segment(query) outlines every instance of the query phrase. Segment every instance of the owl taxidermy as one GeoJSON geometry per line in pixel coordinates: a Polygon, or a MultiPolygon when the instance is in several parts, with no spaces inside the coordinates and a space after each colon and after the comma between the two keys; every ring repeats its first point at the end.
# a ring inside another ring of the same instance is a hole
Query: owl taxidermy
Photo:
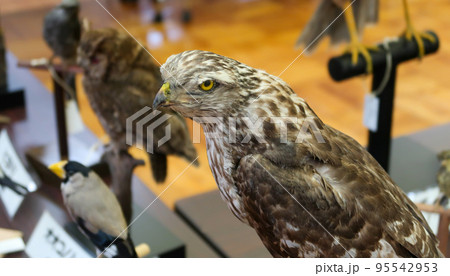
{"type": "Polygon", "coordinates": [[[79,4],[78,0],[62,0],[61,4],[53,9],[45,16],[44,20],[43,35],[46,42],[53,52],[52,60],[56,56],[60,57],[63,64],[67,65],[71,65],[76,63],[77,48],[80,40],[81,32],[81,25],[78,17],[79,11],[79,4]]]}
{"type": "MultiPolygon", "coordinates": [[[[83,83],[86,94],[93,109],[111,140],[112,147],[117,151],[127,150],[126,136],[127,132],[126,123],[127,119],[143,108],[151,105],[162,82],[158,66],[154,64],[149,53],[130,36],[116,30],[107,28],[89,31],[83,34],[79,49],[79,64],[84,70],[84,76],[83,83]]],[[[184,118],[170,109],[165,109],[145,125],[147,126],[166,115],[168,119],[164,121],[152,131],[144,131],[142,142],[151,144],[153,151],[149,155],[153,176],[157,182],[163,182],[166,176],[167,168],[167,155],[174,155],[184,158],[189,162],[193,162],[197,165],[197,153],[191,141],[189,132],[184,118]],[[167,135],[166,126],[170,127],[169,140],[161,145],[157,143],[167,135]]],[[[132,137],[137,137],[135,129],[132,137]]],[[[150,145],[143,145],[145,149],[150,145]]]]}
{"type": "Polygon", "coordinates": [[[174,110],[201,123],[205,132],[208,158],[211,169],[223,198],[232,212],[242,221],[254,228],[264,244],[274,257],[442,257],[437,240],[418,208],[401,190],[364,147],[347,135],[323,123],[303,99],[297,96],[286,82],[261,70],[254,69],[235,60],[209,52],[194,50],[171,56],[161,68],[164,84],[155,99],[154,106],[169,106],[174,110]],[[209,121],[204,117],[221,119],[209,121]],[[213,137],[206,133],[214,133],[213,137]]]}

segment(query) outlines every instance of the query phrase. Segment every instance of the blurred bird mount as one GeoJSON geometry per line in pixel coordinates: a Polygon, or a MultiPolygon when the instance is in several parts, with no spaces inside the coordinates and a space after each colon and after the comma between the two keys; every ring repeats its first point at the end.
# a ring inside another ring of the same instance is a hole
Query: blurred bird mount
{"type": "MultiPolygon", "coordinates": [[[[387,172],[389,168],[389,162],[391,139],[391,133],[393,106],[397,67],[398,65],[404,62],[415,59],[419,59],[419,48],[415,39],[409,40],[403,37],[397,39],[379,44],[376,51],[369,50],[373,66],[373,70],[372,91],[377,91],[376,96],[379,100],[378,121],[378,126],[376,132],[369,130],[368,150],[387,172]]],[[[328,66],[329,72],[334,81],[343,81],[358,76],[365,75],[367,66],[366,61],[363,56],[359,53],[357,63],[353,64],[351,60],[351,54],[347,53],[329,60],[328,66]]],[[[439,40],[437,35],[433,32],[427,30],[427,33],[434,37],[435,41],[430,41],[423,38],[424,56],[437,52],[439,45],[439,40]]]]}

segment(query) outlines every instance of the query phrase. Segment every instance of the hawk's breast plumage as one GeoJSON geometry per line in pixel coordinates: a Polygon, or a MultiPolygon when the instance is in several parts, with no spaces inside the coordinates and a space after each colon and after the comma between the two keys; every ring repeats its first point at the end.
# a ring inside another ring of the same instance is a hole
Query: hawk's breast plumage
{"type": "Polygon", "coordinates": [[[366,150],[352,138],[323,123],[303,99],[297,96],[284,81],[263,71],[255,69],[229,58],[205,51],[189,51],[170,57],[161,69],[164,81],[170,84],[170,91],[160,91],[154,105],[160,105],[163,97],[166,105],[183,115],[203,123],[207,144],[210,166],[223,198],[231,210],[239,219],[253,227],[271,254],[276,257],[441,257],[437,240],[421,213],[366,150]],[[214,89],[206,91],[201,88],[204,81],[214,81],[214,89]],[[204,123],[204,117],[219,119],[212,123],[204,123]],[[288,124],[275,123],[279,119],[290,119],[288,124]]]}

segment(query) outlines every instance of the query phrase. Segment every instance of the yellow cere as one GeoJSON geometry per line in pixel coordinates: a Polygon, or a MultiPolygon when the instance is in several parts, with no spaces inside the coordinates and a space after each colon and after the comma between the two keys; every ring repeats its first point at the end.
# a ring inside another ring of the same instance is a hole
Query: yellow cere
{"type": "Polygon", "coordinates": [[[170,84],[167,82],[163,84],[161,88],[161,89],[166,97],[170,94],[170,84]]]}
{"type": "Polygon", "coordinates": [[[205,91],[208,91],[212,89],[214,85],[214,81],[210,80],[206,80],[208,81],[204,81],[200,86],[201,89],[205,91]]]}

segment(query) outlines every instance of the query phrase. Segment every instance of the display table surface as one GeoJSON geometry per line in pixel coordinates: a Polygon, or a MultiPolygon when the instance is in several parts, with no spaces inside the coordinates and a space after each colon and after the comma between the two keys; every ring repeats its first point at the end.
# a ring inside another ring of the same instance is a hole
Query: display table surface
{"type": "Polygon", "coordinates": [[[437,154],[442,151],[450,149],[450,123],[437,126],[408,135],[403,136],[393,139],[392,145],[390,167],[390,174],[396,184],[400,186],[406,193],[414,190],[421,190],[431,186],[437,186],[437,182],[436,178],[440,163],[437,158],[437,154]]]}
{"type": "Polygon", "coordinates": [[[265,248],[256,233],[255,230],[238,220],[227,207],[225,203],[221,198],[218,190],[214,190],[209,192],[178,201],[175,208],[176,212],[202,236],[216,251],[221,257],[236,257],[234,258],[249,257],[253,258],[260,257],[271,257],[270,253],[265,248]]]}
{"type": "MultiPolygon", "coordinates": [[[[58,161],[56,125],[53,99],[48,90],[28,70],[16,68],[17,59],[9,53],[7,59],[9,65],[10,75],[14,75],[14,80],[26,89],[25,95],[26,107],[7,110],[0,113],[11,118],[13,122],[5,128],[22,160],[26,160],[25,153],[30,152],[37,156],[47,164],[58,161]]],[[[151,256],[182,256],[185,252],[187,257],[214,257],[218,256],[202,239],[160,201],[156,197],[137,177],[133,177],[132,186],[135,215],[152,203],[153,203],[136,222],[131,228],[131,234],[135,241],[136,245],[144,241],[148,243],[152,250],[151,256]]],[[[13,220],[9,220],[2,204],[0,204],[0,227],[13,228],[24,232],[24,240],[26,243],[30,235],[43,211],[46,210],[63,226],[70,229],[70,222],[62,205],[61,195],[57,183],[45,183],[38,191],[27,195],[13,220]]],[[[89,159],[89,148],[99,140],[89,131],[86,129],[81,132],[69,137],[69,159],[80,161],[89,159]]],[[[13,256],[25,256],[24,253],[10,255],[13,256]]],[[[34,175],[38,184],[40,178],[34,175]]],[[[58,179],[46,182],[54,182],[58,179]]]]}
{"type": "MultiPolygon", "coordinates": [[[[176,212],[189,224],[216,250],[219,255],[226,257],[265,257],[270,256],[253,229],[238,220],[227,207],[217,190],[206,193],[181,200],[176,203],[176,212]]],[[[450,149],[450,124],[446,124],[408,135],[393,139],[390,167],[391,175],[395,182],[406,192],[424,189],[431,186],[437,186],[436,177],[439,165],[436,154],[445,149],[450,149]]],[[[450,252],[450,243],[447,251],[450,252]]]]}

